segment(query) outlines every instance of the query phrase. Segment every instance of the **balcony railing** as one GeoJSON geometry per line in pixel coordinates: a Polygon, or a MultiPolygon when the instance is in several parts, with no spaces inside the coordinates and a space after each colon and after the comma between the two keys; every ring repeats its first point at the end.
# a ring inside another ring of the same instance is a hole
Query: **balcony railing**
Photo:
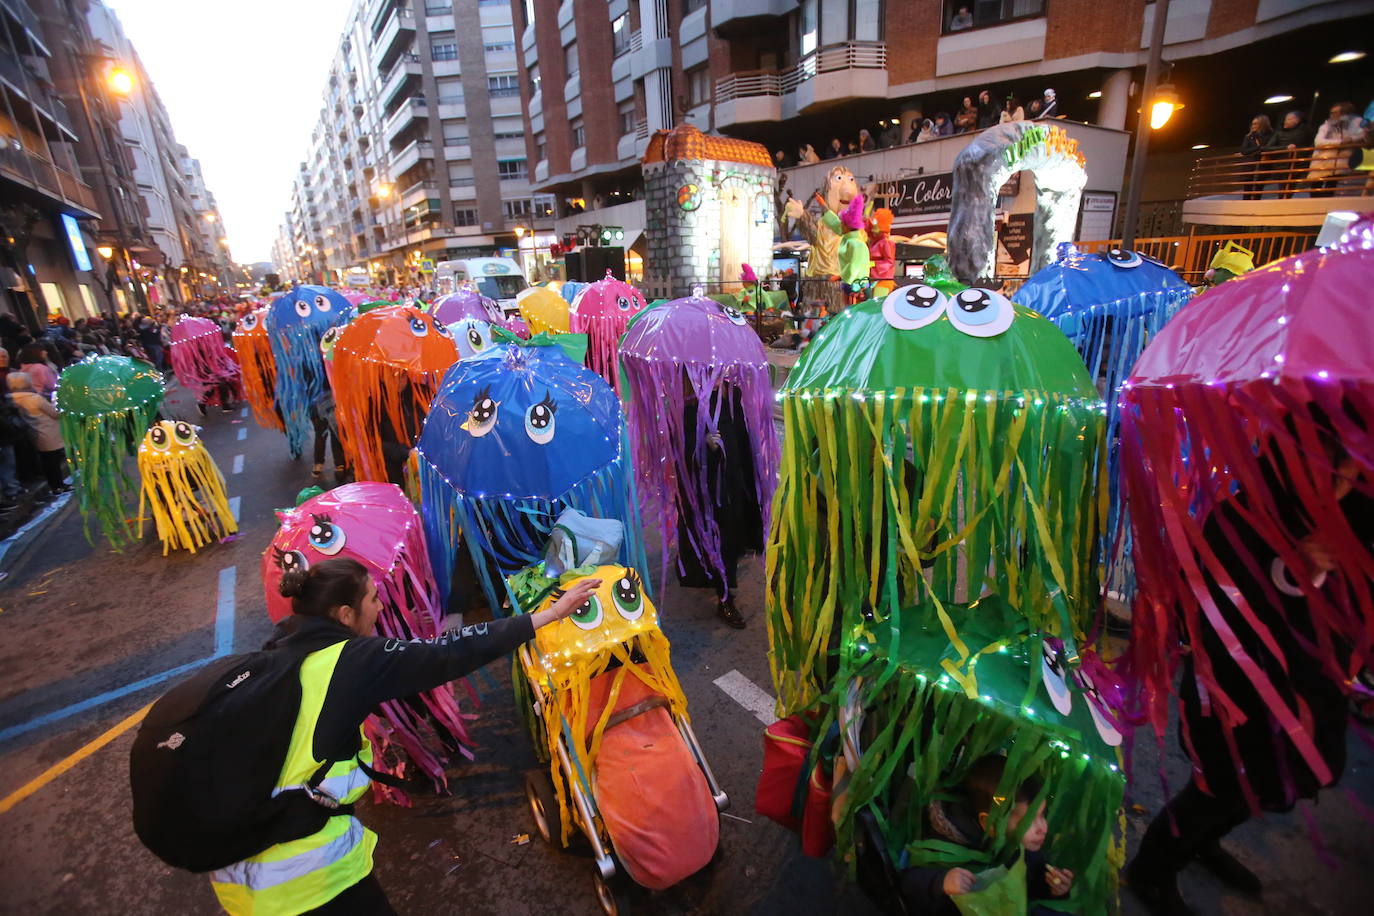
{"type": "Polygon", "coordinates": [[[647,120],[639,120],[636,123],[634,132],[636,139],[642,140],[648,138],[649,134],[649,129],[647,120]]]}
{"type": "Polygon", "coordinates": [[[715,102],[719,104],[745,97],[772,96],[781,96],[783,92],[783,72],[759,70],[734,73],[719,80],[715,88],[715,102]]]}
{"type": "Polygon", "coordinates": [[[635,53],[643,50],[643,41],[642,30],[637,30],[632,32],[629,41],[629,53],[635,53]]]}
{"type": "Polygon", "coordinates": [[[1362,146],[1357,143],[1338,146],[1310,147],[1265,151],[1256,159],[1242,158],[1239,154],[1199,158],[1196,162],[1188,186],[1188,199],[1207,197],[1252,200],[1269,200],[1293,198],[1301,194],[1311,197],[1357,196],[1374,195],[1374,187],[1366,188],[1367,182],[1374,182],[1369,172],[1357,172],[1348,167],[1351,154],[1362,146]]]}
{"type": "MultiPolygon", "coordinates": [[[[1232,241],[1254,252],[1254,263],[1258,266],[1293,255],[1312,248],[1315,243],[1316,232],[1293,232],[1233,233],[1211,235],[1193,235],[1138,238],[1133,242],[1133,249],[1171,267],[1186,280],[1193,283],[1200,283],[1214,256],[1228,241],[1232,241]]],[[[1088,252],[1102,252],[1122,246],[1121,239],[1081,241],[1075,243],[1080,250],[1088,252]]]]}
{"type": "Polygon", "coordinates": [[[717,81],[714,101],[718,104],[750,97],[777,97],[795,91],[803,83],[821,74],[849,70],[886,70],[886,46],[884,42],[862,42],[856,41],[825,46],[802,57],[794,66],[781,71],[759,70],[734,73],[717,81]]]}

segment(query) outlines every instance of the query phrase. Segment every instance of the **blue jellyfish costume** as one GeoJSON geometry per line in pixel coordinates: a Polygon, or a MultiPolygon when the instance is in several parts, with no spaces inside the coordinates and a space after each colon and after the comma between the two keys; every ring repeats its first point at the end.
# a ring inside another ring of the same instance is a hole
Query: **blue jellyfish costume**
{"type": "Polygon", "coordinates": [[[524,347],[508,343],[451,366],[434,401],[416,448],[425,533],[438,583],[447,603],[458,539],[466,541],[480,585],[494,613],[500,614],[505,591],[504,577],[538,562],[559,515],[568,507],[593,517],[618,519],[625,524],[625,537],[617,562],[633,568],[647,568],[622,408],[618,397],[600,376],[571,359],[557,346],[524,347]]]}
{"type": "Polygon", "coordinates": [[[577,281],[568,281],[563,283],[559,291],[562,298],[571,305],[577,295],[583,289],[590,284],[577,281]]]}
{"type": "Polygon", "coordinates": [[[277,407],[282,414],[290,452],[293,458],[301,454],[308,436],[313,430],[309,415],[310,407],[320,395],[327,384],[320,344],[321,339],[330,328],[347,323],[354,313],[353,306],[342,294],[323,286],[301,285],[275,300],[270,307],[266,319],[266,327],[277,370],[275,394],[277,407]]]}
{"type": "Polygon", "coordinates": [[[1100,253],[1081,252],[1071,243],[1060,244],[1056,260],[1032,275],[1012,297],[1015,302],[1035,310],[1058,326],[1073,342],[1103,394],[1107,407],[1108,479],[1110,506],[1108,523],[1104,531],[1104,556],[1116,570],[1111,587],[1119,591],[1130,590],[1129,549],[1122,539],[1127,531],[1118,494],[1119,415],[1118,396],[1139,356],[1160,329],[1194,296],[1194,290],[1175,272],[1157,260],[1119,248],[1100,253]]]}

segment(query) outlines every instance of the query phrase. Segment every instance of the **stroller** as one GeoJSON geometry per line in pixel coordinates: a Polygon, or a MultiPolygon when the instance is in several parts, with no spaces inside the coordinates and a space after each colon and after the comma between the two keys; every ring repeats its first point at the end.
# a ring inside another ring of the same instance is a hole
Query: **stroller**
{"type": "MultiPolygon", "coordinates": [[[[650,890],[662,890],[701,870],[717,856],[720,814],[728,805],[688,722],[685,698],[669,661],[669,647],[637,571],[621,566],[601,566],[590,572],[585,568],[566,575],[564,585],[583,575],[603,579],[603,586],[573,615],[539,630],[534,641],[518,649],[517,691],[525,690],[535,748],[550,766],[526,773],[526,795],[538,832],[548,843],[566,846],[574,829],[585,835],[595,859],[593,878],[599,902],[608,916],[623,912],[628,888],[617,872],[650,890]]],[[[527,613],[547,607],[564,594],[555,580],[544,577],[539,566],[511,578],[511,592],[527,613]]]]}

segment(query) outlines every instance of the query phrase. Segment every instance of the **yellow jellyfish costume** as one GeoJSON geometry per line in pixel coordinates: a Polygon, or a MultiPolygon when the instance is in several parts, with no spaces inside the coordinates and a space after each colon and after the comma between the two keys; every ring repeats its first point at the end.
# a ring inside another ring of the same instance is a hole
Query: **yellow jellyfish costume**
{"type": "Polygon", "coordinates": [[[145,519],[152,517],[165,555],[173,548],[185,548],[194,553],[201,547],[237,532],[237,523],[229,506],[222,475],[211,456],[199,439],[196,427],[184,421],[161,421],[151,425],[140,444],[137,459],[142,481],[138,521],[141,538],[145,519]]]}

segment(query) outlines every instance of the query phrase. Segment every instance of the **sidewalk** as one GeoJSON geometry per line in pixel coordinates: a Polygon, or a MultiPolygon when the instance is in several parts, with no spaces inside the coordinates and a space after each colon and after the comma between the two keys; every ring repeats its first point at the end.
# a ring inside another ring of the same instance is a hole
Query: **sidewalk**
{"type": "Polygon", "coordinates": [[[44,482],[31,483],[20,496],[14,509],[0,514],[0,585],[9,577],[10,570],[21,562],[35,543],[64,516],[74,502],[73,493],[69,492],[53,496],[44,482]]]}

